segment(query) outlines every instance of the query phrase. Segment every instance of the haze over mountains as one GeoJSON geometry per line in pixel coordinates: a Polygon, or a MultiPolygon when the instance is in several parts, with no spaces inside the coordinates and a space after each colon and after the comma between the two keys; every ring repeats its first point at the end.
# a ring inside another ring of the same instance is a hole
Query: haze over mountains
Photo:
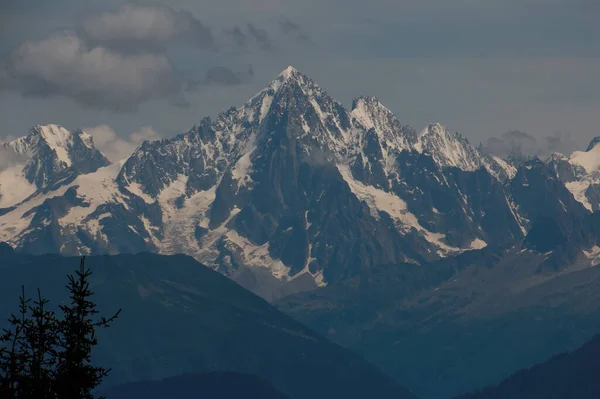
{"type": "Polygon", "coordinates": [[[568,156],[556,153],[545,159],[502,159],[472,146],[467,139],[437,123],[418,131],[406,125],[374,97],[357,97],[348,111],[308,77],[290,66],[244,105],[221,113],[214,121],[206,117],[189,131],[172,138],[142,143],[127,160],[112,165],[94,145],[90,135],[55,125],[36,126],[23,138],[4,144],[1,150],[12,162],[0,172],[0,239],[21,252],[33,254],[94,255],[148,252],[189,255],[275,304],[280,309],[340,345],[352,349],[425,399],[447,397],[497,382],[519,368],[528,367],[556,353],[574,349],[600,331],[599,271],[600,241],[600,138],[593,139],[587,149],[568,156]]]}

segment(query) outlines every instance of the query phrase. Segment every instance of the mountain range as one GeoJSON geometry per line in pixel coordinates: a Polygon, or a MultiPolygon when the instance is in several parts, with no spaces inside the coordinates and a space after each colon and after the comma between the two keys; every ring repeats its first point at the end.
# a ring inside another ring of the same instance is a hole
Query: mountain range
{"type": "Polygon", "coordinates": [[[592,140],[586,150],[567,155],[555,153],[547,159],[503,159],[471,145],[467,139],[437,123],[418,131],[406,125],[374,97],[357,97],[347,109],[309,78],[290,66],[241,107],[233,107],[214,118],[204,118],[187,132],[174,137],[141,144],[128,158],[113,164],[95,147],[92,136],[80,130],[71,131],[56,125],[35,126],[25,137],[1,145],[0,155],[9,162],[0,164],[0,238],[18,251],[31,254],[109,255],[151,252],[165,255],[185,254],[223,274],[332,341],[353,350],[423,398],[444,398],[493,384],[518,369],[531,366],[559,352],[573,350],[600,331],[600,301],[596,301],[600,274],[600,136],[592,140]]]}
{"type": "Polygon", "coordinates": [[[509,245],[523,238],[538,218],[546,214],[588,214],[598,206],[595,177],[600,167],[594,141],[586,153],[575,153],[572,158],[556,155],[544,164],[516,165],[476,149],[465,138],[435,123],[418,132],[402,123],[374,97],[358,97],[349,111],[309,78],[290,66],[243,106],[222,112],[214,121],[207,117],[189,131],[173,138],[143,143],[128,159],[112,165],[95,147],[91,136],[80,130],[71,132],[57,125],[35,126],[25,137],[3,144],[3,152],[20,161],[0,173],[0,240],[28,253],[60,253],[66,255],[132,253],[147,251],[165,254],[186,253],[268,299],[326,286],[382,264],[414,263],[419,265],[490,245],[509,245]],[[549,204],[539,209],[539,197],[549,204]]]}

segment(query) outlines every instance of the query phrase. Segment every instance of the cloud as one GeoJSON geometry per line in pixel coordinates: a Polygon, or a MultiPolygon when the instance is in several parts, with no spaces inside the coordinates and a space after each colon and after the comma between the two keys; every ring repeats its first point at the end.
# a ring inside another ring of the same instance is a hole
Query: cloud
{"type": "Polygon", "coordinates": [[[242,83],[241,78],[230,69],[226,67],[214,67],[208,70],[206,74],[206,84],[227,85],[237,85],[242,83]]]}
{"type": "Polygon", "coordinates": [[[485,151],[501,157],[507,157],[512,156],[516,157],[529,156],[536,156],[544,158],[555,152],[563,153],[569,155],[576,147],[576,143],[572,139],[570,133],[557,132],[552,135],[544,137],[540,140],[525,132],[518,130],[511,130],[499,136],[489,138],[483,147],[484,152],[485,151]]]}
{"type": "Polygon", "coordinates": [[[220,66],[218,67],[214,67],[208,70],[206,74],[206,84],[224,85],[228,86],[237,85],[242,83],[242,78],[241,74],[237,74],[227,67],[220,66]]]}
{"type": "Polygon", "coordinates": [[[0,138],[0,171],[13,167],[18,166],[24,166],[30,159],[28,155],[24,154],[18,154],[13,151],[10,147],[4,145],[18,138],[10,135],[6,137],[0,138]]]}
{"type": "MultiPolygon", "coordinates": [[[[77,101],[87,107],[122,112],[132,112],[137,110],[140,104],[153,100],[168,100],[172,106],[189,106],[186,94],[195,92],[200,86],[234,86],[250,82],[254,74],[251,68],[244,72],[218,65],[225,60],[229,64],[243,60],[247,63],[255,50],[274,52],[276,45],[270,33],[262,26],[248,22],[243,29],[236,25],[228,33],[229,43],[219,43],[226,50],[233,43],[235,50],[229,54],[225,52],[206,54],[207,63],[204,76],[200,75],[187,65],[177,68],[171,58],[181,61],[184,57],[195,61],[194,55],[183,55],[178,51],[168,51],[176,44],[188,44],[204,51],[217,49],[214,37],[209,29],[188,11],[178,11],[170,7],[125,3],[114,10],[89,14],[80,19],[75,30],[58,32],[39,40],[29,40],[22,43],[13,51],[0,58],[0,90],[8,90],[32,97],[62,97],[77,101]]],[[[282,20],[282,26],[288,34],[301,35],[299,26],[289,20],[282,20]]]]}
{"type": "Polygon", "coordinates": [[[254,39],[264,51],[274,51],[275,47],[271,38],[271,37],[267,31],[254,25],[253,23],[248,23],[247,27],[248,35],[254,39]]]}
{"type": "Polygon", "coordinates": [[[180,97],[181,83],[167,56],[159,54],[122,54],[103,47],[90,46],[72,33],[65,32],[56,34],[42,40],[24,42],[5,59],[0,88],[17,90],[26,95],[37,96],[64,96],[78,101],[88,106],[121,111],[134,111],[141,102],[156,98],[167,98],[174,99],[180,97]]]}
{"type": "Polygon", "coordinates": [[[299,25],[286,18],[282,18],[279,22],[279,25],[281,32],[299,41],[305,42],[309,42],[311,41],[307,34],[305,34],[299,25]]]}
{"type": "Polygon", "coordinates": [[[550,154],[556,152],[562,153],[566,155],[570,155],[570,154],[577,149],[577,143],[573,138],[571,132],[555,132],[555,135],[548,136],[543,138],[544,145],[547,154],[550,154]]]}
{"type": "Polygon", "coordinates": [[[112,162],[117,162],[128,158],[133,152],[143,141],[148,140],[152,141],[161,139],[161,136],[151,127],[146,126],[141,128],[137,131],[132,133],[126,138],[119,137],[115,131],[109,125],[100,125],[94,127],[84,128],[83,130],[91,135],[97,148],[104,153],[107,158],[112,162]]]}
{"type": "Polygon", "coordinates": [[[213,67],[207,70],[203,79],[201,80],[186,82],[186,92],[198,92],[205,86],[235,86],[248,83],[253,79],[254,73],[253,67],[250,64],[245,71],[235,72],[228,67],[222,66],[213,67]]]}
{"type": "Polygon", "coordinates": [[[91,44],[127,52],[147,51],[162,52],[170,45],[174,43],[185,43],[203,49],[213,49],[215,45],[213,37],[209,29],[205,26],[188,11],[176,11],[166,6],[149,6],[127,3],[115,11],[89,15],[80,21],[78,30],[83,38],[91,44]]]}
{"type": "Polygon", "coordinates": [[[226,30],[226,32],[231,38],[234,43],[238,48],[242,48],[246,47],[248,39],[247,35],[242,31],[240,27],[236,25],[235,27],[230,30],[226,30]]]}
{"type": "Polygon", "coordinates": [[[10,137],[0,140],[0,171],[4,170],[8,168],[20,165],[24,166],[30,159],[25,155],[16,154],[15,152],[10,149],[3,146],[2,144],[10,141],[15,138],[10,137]]]}

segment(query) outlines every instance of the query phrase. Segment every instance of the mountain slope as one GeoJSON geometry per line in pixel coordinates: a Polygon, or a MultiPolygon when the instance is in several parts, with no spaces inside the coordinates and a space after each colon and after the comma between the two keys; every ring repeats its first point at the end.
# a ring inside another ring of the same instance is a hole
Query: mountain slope
{"type": "Polygon", "coordinates": [[[561,354],[529,369],[519,371],[506,379],[496,386],[486,388],[477,392],[460,396],[455,399],[569,399],[573,398],[584,399],[597,399],[600,395],[600,378],[598,378],[598,370],[600,370],[600,336],[597,336],[574,352],[561,354]]]}
{"type": "MultiPolygon", "coordinates": [[[[488,247],[424,265],[383,265],[339,284],[329,286],[317,291],[293,295],[275,302],[278,308],[343,346],[352,349],[377,365],[424,398],[444,398],[491,384],[504,378],[517,369],[531,366],[559,352],[575,349],[600,330],[600,266],[598,239],[598,214],[593,214],[580,223],[570,235],[550,249],[529,244],[538,240],[538,220],[523,243],[508,248],[488,247]]],[[[547,219],[555,226],[561,226],[555,219],[547,219]]]]}
{"type": "MultiPolygon", "coordinates": [[[[100,344],[94,358],[98,363],[113,369],[104,388],[124,383],[172,377],[184,373],[199,373],[213,371],[230,371],[255,375],[271,383],[277,389],[293,398],[329,398],[334,397],[357,398],[371,397],[390,398],[413,398],[415,397],[373,366],[351,352],[333,344],[275,309],[262,299],[252,294],[225,277],[199,264],[188,256],[130,255],[89,257],[85,263],[93,270],[92,286],[100,312],[110,312],[122,306],[122,314],[113,327],[99,333],[100,344]]],[[[77,258],[64,258],[55,255],[35,256],[6,253],[0,266],[0,313],[4,321],[15,308],[22,282],[31,294],[38,286],[54,305],[66,299],[63,276],[77,265],[77,258]]]]}
{"type": "Polygon", "coordinates": [[[148,381],[126,384],[103,392],[103,396],[113,399],[128,399],[133,398],[156,399],[168,399],[172,398],[183,399],[237,399],[241,398],[248,399],[290,399],[277,391],[267,382],[250,375],[226,372],[212,372],[203,374],[188,374],[157,381],[148,381]]]}

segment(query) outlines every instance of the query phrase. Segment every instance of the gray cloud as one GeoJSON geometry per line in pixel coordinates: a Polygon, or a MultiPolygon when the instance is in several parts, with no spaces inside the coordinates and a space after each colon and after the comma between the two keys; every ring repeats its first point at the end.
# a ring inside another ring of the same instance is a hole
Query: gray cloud
{"type": "Polygon", "coordinates": [[[198,92],[205,86],[235,86],[251,82],[254,75],[253,67],[249,66],[245,71],[235,72],[230,68],[223,66],[211,67],[206,71],[204,79],[197,81],[187,82],[186,91],[193,92],[198,92]]]}
{"type": "Polygon", "coordinates": [[[188,11],[177,11],[165,6],[148,6],[128,3],[122,5],[115,11],[89,15],[80,21],[78,29],[82,37],[91,44],[128,52],[135,51],[151,51],[162,52],[170,45],[174,43],[186,43],[202,49],[214,48],[214,41],[211,32],[197,19],[188,11]]]}
{"type": "Polygon", "coordinates": [[[252,23],[248,23],[247,27],[248,35],[254,39],[264,51],[274,51],[275,47],[272,39],[270,35],[266,30],[256,26],[252,23]]]}
{"type": "Polygon", "coordinates": [[[577,144],[573,138],[571,132],[555,132],[555,135],[549,136],[543,138],[544,148],[546,149],[546,153],[549,154],[556,152],[562,153],[566,155],[570,155],[570,154],[577,149],[577,144]]]}
{"type": "Polygon", "coordinates": [[[511,130],[499,136],[489,138],[482,149],[487,152],[502,157],[510,157],[536,156],[544,158],[555,152],[559,152],[568,155],[575,149],[576,145],[572,139],[570,133],[557,132],[552,135],[544,137],[540,140],[525,132],[518,130],[511,130]]]}
{"type": "Polygon", "coordinates": [[[73,33],[57,33],[42,40],[24,42],[5,59],[3,64],[4,76],[0,88],[17,90],[25,95],[40,96],[64,96],[80,102],[87,106],[122,111],[134,111],[139,103],[155,98],[177,99],[181,97],[181,83],[168,58],[161,54],[126,54],[115,52],[107,48],[90,46],[73,33]]]}
{"type": "Polygon", "coordinates": [[[225,85],[237,85],[242,83],[242,80],[240,76],[227,67],[220,66],[218,67],[214,67],[208,70],[206,74],[206,83],[210,84],[225,85]]]}
{"type": "Polygon", "coordinates": [[[233,28],[225,30],[226,35],[230,42],[235,47],[232,49],[234,54],[250,54],[259,50],[265,52],[275,53],[277,48],[276,43],[271,34],[263,27],[260,27],[251,22],[246,25],[245,29],[241,29],[239,25],[235,25],[233,28]]]}
{"type": "Polygon", "coordinates": [[[229,30],[226,30],[226,32],[231,38],[235,45],[239,48],[244,48],[247,44],[248,38],[246,34],[241,30],[239,26],[235,25],[233,29],[229,30]]]}
{"type": "Polygon", "coordinates": [[[304,33],[301,27],[296,23],[287,18],[283,18],[279,21],[279,25],[281,32],[297,40],[304,42],[309,42],[311,41],[308,35],[304,33]]]}
{"type": "MultiPolygon", "coordinates": [[[[597,101],[590,102],[588,93],[600,93],[600,84],[596,76],[600,66],[599,25],[597,21],[598,0],[491,0],[486,2],[469,0],[373,0],[367,7],[359,0],[316,1],[266,0],[262,1],[230,0],[203,2],[188,0],[169,0],[168,5],[176,10],[187,9],[211,28],[222,52],[196,55],[191,52],[170,52],[173,65],[187,69],[192,77],[204,82],[204,72],[211,66],[226,65],[237,73],[240,63],[253,63],[257,72],[252,84],[227,87],[207,85],[190,97],[193,108],[205,115],[213,115],[233,104],[240,104],[261,88],[285,66],[292,64],[313,78],[339,100],[348,103],[358,93],[377,95],[407,123],[419,128],[436,119],[463,133],[475,142],[486,139],[490,132],[502,132],[514,125],[538,138],[538,145],[546,147],[543,137],[557,129],[571,132],[582,149],[597,133],[597,101]],[[282,13],[312,37],[318,46],[294,46],[293,38],[280,30],[282,13]],[[265,54],[247,33],[247,23],[239,21],[250,21],[270,34],[280,52],[265,54]],[[240,49],[219,27],[233,27],[237,23],[245,41],[240,49]],[[564,95],[575,88],[574,99],[564,95]]],[[[5,133],[27,129],[33,123],[52,121],[74,126],[99,124],[106,121],[118,131],[130,131],[140,124],[138,118],[166,132],[182,131],[197,121],[198,113],[179,108],[165,108],[163,101],[153,101],[141,107],[136,117],[88,109],[73,112],[73,103],[59,99],[23,98],[7,91],[0,94],[0,115],[5,133]]],[[[0,25],[4,29],[0,39],[6,49],[24,40],[72,24],[73,17],[90,8],[103,10],[118,6],[119,0],[55,0],[12,0],[23,12],[0,13],[0,25]]]]}

